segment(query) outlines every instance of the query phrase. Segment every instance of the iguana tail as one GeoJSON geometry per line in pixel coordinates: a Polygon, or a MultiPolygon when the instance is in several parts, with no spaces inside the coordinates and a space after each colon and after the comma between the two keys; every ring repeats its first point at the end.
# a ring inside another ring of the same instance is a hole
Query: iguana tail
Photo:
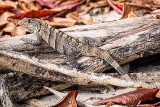
{"type": "Polygon", "coordinates": [[[128,80],[132,80],[131,79],[128,74],[128,73],[124,71],[120,65],[119,65],[117,61],[116,61],[111,57],[109,52],[105,50],[101,49],[100,48],[89,45],[85,45],[81,47],[81,53],[86,56],[95,56],[100,58],[104,60],[117,70],[123,77],[124,78],[128,80]]]}

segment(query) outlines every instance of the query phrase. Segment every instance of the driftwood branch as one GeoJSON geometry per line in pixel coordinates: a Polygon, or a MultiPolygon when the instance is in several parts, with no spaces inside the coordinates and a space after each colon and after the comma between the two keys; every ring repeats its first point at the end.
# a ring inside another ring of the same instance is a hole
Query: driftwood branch
{"type": "MultiPolygon", "coordinates": [[[[34,46],[21,41],[22,37],[18,37],[6,39],[0,39],[0,58],[6,62],[0,62],[0,67],[4,69],[9,69],[14,71],[26,73],[26,74],[54,81],[60,81],[67,82],[75,84],[84,85],[103,85],[107,86],[109,84],[117,86],[126,87],[137,87],[152,88],[156,88],[160,89],[160,82],[148,83],[140,81],[127,81],[103,74],[88,73],[90,72],[99,72],[103,69],[107,67],[107,69],[110,68],[103,60],[87,57],[82,57],[77,60],[80,65],[80,69],[67,62],[68,57],[64,55],[61,55],[57,53],[50,47],[45,43],[39,46],[34,46]]],[[[95,25],[90,25],[80,26],[63,29],[62,30],[72,36],[76,37],[80,40],[84,42],[85,41],[92,45],[97,46],[106,50],[109,50],[114,59],[118,60],[121,64],[129,62],[141,57],[159,53],[160,51],[159,46],[160,48],[160,26],[159,28],[160,20],[158,19],[154,19],[150,17],[145,17],[141,18],[137,18],[127,19],[95,25]],[[82,36],[90,37],[91,38],[86,38],[82,36]]],[[[32,35],[32,36],[33,39],[36,36],[32,35]]],[[[31,36],[28,36],[29,39],[31,36]]]]}
{"type": "MultiPolygon", "coordinates": [[[[75,37],[82,41],[95,46],[99,46],[104,49],[109,50],[111,54],[114,59],[120,61],[118,62],[122,64],[127,63],[136,59],[150,55],[156,54],[160,52],[159,46],[160,44],[159,40],[160,31],[159,27],[160,19],[154,19],[151,17],[145,17],[141,18],[135,18],[120,20],[112,22],[107,22],[107,23],[91,25],[79,26],[62,29],[61,30],[66,32],[68,34],[75,37]],[[90,38],[85,39],[83,38],[85,37],[89,37],[90,38]]],[[[0,42],[0,49],[8,49],[16,51],[30,53],[34,54],[39,55],[43,52],[47,53],[45,57],[47,58],[49,52],[54,52],[54,50],[45,43],[39,46],[34,46],[30,44],[27,44],[20,40],[23,36],[22,37],[18,37],[7,39],[1,39],[0,42]]],[[[87,73],[87,71],[92,72],[102,72],[102,69],[110,69],[111,67],[100,59],[94,58],[82,57],[78,59],[78,61],[81,65],[81,69],[84,69],[87,73]]],[[[51,55],[57,58],[58,57],[62,60],[64,61],[66,57],[56,53],[57,54],[55,55],[51,55]]],[[[30,37],[34,38],[35,36],[33,35],[27,37],[31,38],[30,37]]]]}
{"type": "Polygon", "coordinates": [[[76,71],[78,70],[74,68],[72,69],[67,66],[62,65],[58,65],[50,63],[48,63],[44,61],[38,59],[34,57],[32,57],[32,58],[17,52],[2,50],[1,49],[0,54],[5,55],[9,56],[7,57],[18,59],[29,62],[30,63],[39,67],[46,69],[46,71],[44,72],[38,71],[40,72],[34,71],[27,73],[34,76],[36,76],[41,77],[50,80],[55,80],[55,75],[55,74],[59,74],[57,75],[56,76],[62,79],[62,81],[69,82],[74,84],[85,85],[90,85],[88,84],[95,85],[102,85],[107,86],[108,84],[123,87],[136,87],[151,88],[155,88],[160,89],[160,82],[150,83],[149,82],[133,81],[132,80],[128,81],[121,79],[116,78],[103,74],[88,73],[84,73],[80,71],[76,71]],[[65,78],[62,77],[65,76],[65,78]]]}
{"type": "MultiPolygon", "coordinates": [[[[72,85],[62,82],[57,82],[59,81],[54,82],[49,80],[39,79],[41,78],[35,78],[35,77],[20,73],[16,74],[18,73],[7,73],[0,75],[0,78],[3,78],[5,80],[5,84],[8,89],[10,97],[15,102],[25,100],[30,98],[37,97],[51,93],[49,91],[43,88],[43,86],[46,86],[51,87],[57,90],[63,90],[71,86],[72,86],[72,85]]],[[[3,97],[7,98],[7,96],[3,95],[3,97]]],[[[6,100],[9,104],[8,100],[5,99],[5,102],[6,100]]],[[[1,84],[4,82],[0,82],[1,84]]]]}

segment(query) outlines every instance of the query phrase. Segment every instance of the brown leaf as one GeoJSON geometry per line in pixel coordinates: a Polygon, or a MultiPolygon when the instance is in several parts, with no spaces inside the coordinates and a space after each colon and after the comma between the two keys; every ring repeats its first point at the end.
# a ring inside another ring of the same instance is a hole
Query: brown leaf
{"type": "Polygon", "coordinates": [[[16,2],[8,1],[0,1],[0,15],[7,11],[11,11],[12,9],[16,8],[17,4],[16,2]]]}
{"type": "Polygon", "coordinates": [[[40,4],[36,2],[33,2],[33,0],[26,0],[28,1],[24,0],[19,0],[18,3],[19,7],[25,11],[25,12],[29,12],[31,10],[40,10],[41,8],[40,4]]]}
{"type": "Polygon", "coordinates": [[[103,0],[98,0],[97,2],[93,2],[89,3],[90,6],[94,8],[105,6],[108,4],[103,0]]]}
{"type": "Polygon", "coordinates": [[[136,17],[143,16],[143,14],[151,12],[151,10],[149,8],[140,6],[132,5],[126,3],[125,5],[124,3],[124,9],[123,14],[121,18],[122,19],[136,17]]]}
{"type": "Polygon", "coordinates": [[[10,32],[15,28],[15,24],[11,22],[9,22],[8,24],[7,22],[7,26],[2,30],[5,32],[10,32]]]}
{"type": "Polygon", "coordinates": [[[77,107],[76,96],[77,98],[78,91],[73,91],[69,92],[64,98],[63,97],[59,103],[53,106],[50,107],[77,107]]]}
{"type": "Polygon", "coordinates": [[[159,4],[155,4],[157,3],[153,1],[155,0],[132,0],[132,2],[130,4],[132,5],[144,7],[149,8],[153,10],[155,10],[159,8],[160,8],[160,5],[159,4]]]}
{"type": "Polygon", "coordinates": [[[9,19],[7,18],[14,15],[14,14],[9,12],[5,12],[1,15],[0,16],[0,26],[4,25],[8,23],[7,19],[9,19]]]}
{"type": "Polygon", "coordinates": [[[160,0],[154,0],[153,2],[158,5],[160,5],[160,0]]]}
{"type": "Polygon", "coordinates": [[[14,16],[14,14],[10,12],[4,12],[0,17],[0,22],[2,22],[7,21],[8,17],[13,16],[14,16]]]}
{"type": "Polygon", "coordinates": [[[66,18],[53,18],[53,20],[51,22],[47,20],[45,22],[50,25],[53,26],[58,26],[65,27],[74,26],[76,23],[76,21],[72,19],[66,18]]]}
{"type": "Polygon", "coordinates": [[[133,91],[119,95],[114,97],[108,98],[95,102],[96,105],[106,104],[111,102],[121,104],[131,104],[135,105],[138,104],[139,101],[141,101],[154,100],[155,96],[158,91],[157,89],[139,89],[134,91],[133,91]]]}
{"type": "Polygon", "coordinates": [[[9,16],[13,16],[15,14],[8,12],[4,12],[0,17],[0,36],[5,30],[5,32],[9,30],[7,29],[10,28],[10,26],[14,25],[13,24],[9,24],[9,20],[8,22],[7,19],[9,16]],[[8,27],[8,28],[7,28],[7,27],[8,27]]]}
{"type": "Polygon", "coordinates": [[[3,29],[0,29],[0,35],[4,33],[4,34],[7,33],[11,33],[11,31],[15,28],[15,24],[11,22],[10,22],[6,24],[3,29]]]}
{"type": "Polygon", "coordinates": [[[7,24],[9,22],[5,21],[4,22],[0,22],[0,28],[7,24]]]}
{"type": "Polygon", "coordinates": [[[76,13],[70,13],[66,15],[66,18],[75,20],[77,24],[78,23],[81,23],[82,21],[79,17],[78,19],[78,14],[76,13]]]}
{"type": "Polygon", "coordinates": [[[160,89],[156,95],[157,98],[160,98],[160,89]]]}

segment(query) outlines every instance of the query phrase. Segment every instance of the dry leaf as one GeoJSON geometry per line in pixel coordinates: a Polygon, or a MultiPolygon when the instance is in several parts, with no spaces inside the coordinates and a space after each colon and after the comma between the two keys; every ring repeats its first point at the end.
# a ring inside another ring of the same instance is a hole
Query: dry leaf
{"type": "Polygon", "coordinates": [[[31,11],[23,13],[17,14],[14,16],[13,16],[9,18],[14,18],[21,19],[25,17],[32,18],[38,18],[47,16],[52,15],[58,12],[59,11],[51,10],[42,10],[34,11],[36,10],[31,10],[31,11]]]}
{"type": "Polygon", "coordinates": [[[136,107],[156,107],[152,104],[141,104],[136,107]]]}
{"type": "Polygon", "coordinates": [[[61,1],[62,2],[58,1],[57,3],[53,2],[55,3],[49,1],[39,0],[35,0],[43,6],[45,6],[49,8],[57,10],[57,9],[60,10],[71,9],[83,3],[85,0],[71,0],[63,2],[61,1]]]}
{"type": "Polygon", "coordinates": [[[66,15],[66,18],[75,20],[77,24],[78,23],[81,23],[83,21],[81,19],[77,17],[79,15],[76,13],[70,13],[66,15]]]}
{"type": "Polygon", "coordinates": [[[132,5],[128,4],[124,4],[124,9],[123,14],[121,18],[122,19],[136,17],[142,16],[146,13],[151,12],[151,10],[150,9],[145,7],[132,5]]]}
{"type": "MultiPolygon", "coordinates": [[[[7,24],[8,23],[7,18],[14,15],[14,14],[9,12],[5,12],[1,15],[0,16],[0,26],[2,27],[2,26],[7,24]]],[[[2,29],[2,28],[1,28],[1,29],[2,29]]]]}
{"type": "Polygon", "coordinates": [[[0,15],[7,11],[11,11],[13,9],[17,7],[17,2],[7,1],[0,1],[0,15]]]}
{"type": "Polygon", "coordinates": [[[106,0],[106,1],[117,13],[122,14],[123,8],[123,4],[121,3],[115,2],[112,0],[106,0]]]}
{"type": "Polygon", "coordinates": [[[53,18],[53,20],[51,22],[47,20],[45,22],[50,25],[53,26],[60,26],[63,27],[61,26],[65,27],[74,26],[76,23],[76,21],[72,19],[64,18],[53,18]]]}
{"type": "Polygon", "coordinates": [[[0,22],[2,22],[7,21],[8,17],[14,16],[14,14],[10,12],[5,12],[1,15],[0,16],[0,22]]]}
{"type": "Polygon", "coordinates": [[[157,98],[160,98],[160,89],[156,95],[157,98]]]}
{"type": "Polygon", "coordinates": [[[15,24],[11,22],[10,22],[6,24],[4,28],[0,30],[0,35],[4,33],[4,34],[7,33],[11,33],[11,31],[15,28],[15,24]]]}
{"type": "Polygon", "coordinates": [[[37,11],[41,9],[42,8],[39,3],[35,2],[32,1],[34,0],[26,0],[28,1],[24,0],[19,0],[18,3],[19,7],[26,12],[29,12],[31,10],[37,10],[37,11]]]}
{"type": "Polygon", "coordinates": [[[154,10],[158,9],[159,7],[160,9],[160,5],[155,3],[154,0],[132,0],[132,2],[130,4],[132,5],[144,7],[154,10]]]}
{"type": "Polygon", "coordinates": [[[64,98],[63,97],[59,103],[53,106],[50,107],[77,107],[76,96],[77,98],[78,91],[73,91],[69,92],[64,98]]]}
{"type": "Polygon", "coordinates": [[[1,28],[9,22],[5,21],[4,22],[0,22],[0,28],[1,28]]]}
{"type": "Polygon", "coordinates": [[[95,102],[96,105],[106,104],[109,103],[114,102],[112,103],[125,104],[131,104],[135,105],[138,104],[139,101],[143,101],[154,100],[155,98],[155,96],[158,91],[157,89],[140,89],[133,91],[119,95],[114,97],[108,98],[95,102]]]}
{"type": "Polygon", "coordinates": [[[103,0],[102,0],[95,2],[94,3],[92,2],[88,4],[93,8],[102,7],[102,6],[106,6],[108,4],[103,0]]]}
{"type": "Polygon", "coordinates": [[[160,0],[153,0],[154,3],[158,5],[160,5],[160,0]]]}
{"type": "Polygon", "coordinates": [[[54,14],[59,12],[63,12],[63,10],[70,9],[71,9],[83,3],[85,0],[74,0],[74,2],[72,1],[68,2],[64,2],[64,3],[49,10],[41,9],[43,10],[36,10],[38,11],[34,10],[28,11],[30,9],[26,8],[25,7],[26,12],[27,10],[28,12],[16,14],[15,16],[11,17],[12,18],[16,18],[21,19],[25,17],[32,18],[39,18],[51,15],[55,15],[54,14]]]}
{"type": "Polygon", "coordinates": [[[10,29],[13,25],[14,24],[10,24],[7,20],[7,18],[14,15],[15,14],[13,14],[9,12],[4,12],[0,17],[0,36],[3,32],[7,32],[11,30],[10,29]]]}

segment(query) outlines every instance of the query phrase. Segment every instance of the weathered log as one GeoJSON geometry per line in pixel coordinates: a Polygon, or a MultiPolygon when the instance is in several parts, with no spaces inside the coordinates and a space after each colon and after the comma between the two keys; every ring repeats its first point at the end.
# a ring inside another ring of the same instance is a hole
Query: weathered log
{"type": "MultiPolygon", "coordinates": [[[[71,68],[65,65],[61,65],[57,64],[49,63],[43,60],[40,61],[38,58],[32,57],[32,58],[28,56],[21,53],[11,51],[7,50],[1,50],[0,53],[1,55],[5,56],[5,55],[11,59],[11,58],[16,59],[22,60],[37,66],[45,70],[44,71],[46,72],[36,71],[32,71],[26,74],[32,75],[38,77],[39,77],[50,80],[55,80],[55,76],[56,74],[57,78],[62,78],[62,81],[68,82],[73,84],[84,85],[101,85],[108,86],[108,84],[123,87],[132,87],[139,88],[137,87],[148,88],[155,88],[160,89],[160,82],[153,82],[155,83],[150,82],[146,82],[130,80],[125,80],[112,77],[104,74],[88,73],[84,73],[74,68],[71,68]],[[64,77],[66,78],[63,78],[64,77]]],[[[21,72],[23,72],[22,70],[21,72]]]]}
{"type": "MultiPolygon", "coordinates": [[[[53,80],[66,81],[81,85],[88,85],[89,83],[99,85],[107,85],[109,84],[124,87],[129,87],[127,86],[135,87],[156,88],[160,88],[159,85],[160,83],[158,82],[151,84],[143,82],[128,81],[112,78],[111,76],[88,73],[84,73],[81,71],[87,71],[92,70],[95,68],[94,72],[99,71],[98,68],[104,69],[106,65],[104,65],[102,60],[97,61],[89,57],[87,61],[80,58],[78,61],[81,65],[80,70],[74,66],[69,66],[68,62],[66,62],[67,57],[63,55],[57,54],[49,54],[50,50],[45,51],[41,51],[47,45],[33,46],[30,44],[26,44],[20,40],[23,37],[16,37],[18,38],[1,39],[0,46],[0,54],[1,58],[6,57],[6,62],[0,64],[0,68],[1,67],[5,69],[10,69],[15,71],[19,71],[31,75],[45,78],[46,79],[53,80]],[[22,70],[22,63],[20,66],[15,60],[19,60],[37,67],[37,69],[33,69],[28,72],[22,70]],[[8,64],[10,59],[15,61],[13,64],[8,64]],[[16,51],[22,52],[18,54],[16,51]],[[44,52],[43,55],[39,52],[44,52]],[[20,54],[24,52],[26,54],[20,54]],[[88,64],[92,63],[92,65],[88,64]],[[88,69],[91,67],[92,69],[88,69]]],[[[82,41],[88,41],[88,44],[102,46],[99,47],[110,51],[112,55],[115,59],[120,61],[120,63],[126,63],[146,55],[154,54],[159,53],[160,38],[159,33],[160,35],[160,29],[159,25],[160,21],[159,19],[154,19],[151,17],[145,17],[141,18],[137,18],[127,19],[111,22],[100,24],[81,26],[73,28],[61,29],[70,35],[77,37],[81,35],[86,36],[90,36],[95,37],[94,39],[88,38],[78,38],[82,41]],[[120,29],[123,27],[125,29],[120,29]]],[[[53,52],[53,48],[51,51],[53,52]]],[[[31,36],[34,37],[36,36],[31,36]]]]}
{"type": "Polygon", "coordinates": [[[4,74],[0,75],[1,78],[2,76],[5,81],[6,86],[7,86],[11,97],[14,102],[20,101],[31,98],[40,96],[45,95],[50,93],[49,91],[43,88],[43,86],[47,86],[55,88],[53,89],[61,90],[65,89],[71,86],[71,85],[61,82],[55,82],[47,80],[35,78],[36,77],[25,75],[27,74],[7,73],[8,74],[4,74]]]}
{"type": "MultiPolygon", "coordinates": [[[[82,41],[95,46],[100,46],[102,47],[99,47],[104,49],[109,50],[113,58],[117,60],[122,64],[132,61],[141,57],[142,57],[158,53],[160,52],[159,45],[160,45],[159,38],[160,36],[158,36],[160,33],[159,27],[160,19],[155,19],[150,16],[151,17],[145,17],[126,19],[110,22],[100,24],[90,25],[79,26],[62,29],[60,30],[64,31],[68,34],[77,38],[82,41]],[[90,37],[88,38],[83,38],[85,37],[90,37]]],[[[43,52],[47,52],[47,54],[41,55],[40,57],[47,59],[50,57],[50,54],[48,58],[48,53],[53,51],[47,44],[43,43],[43,45],[38,46],[34,46],[30,44],[27,44],[20,40],[23,37],[14,37],[16,38],[5,39],[1,39],[0,42],[0,49],[8,49],[21,52],[26,52],[38,55],[43,52]]],[[[82,57],[77,61],[81,64],[81,69],[92,72],[101,72],[104,68],[108,69],[111,67],[106,64],[107,63],[104,64],[103,60],[95,58],[82,57]]],[[[61,60],[64,60],[64,56],[61,55],[57,53],[55,57],[60,57],[61,60]]],[[[32,35],[32,39],[36,36],[32,35]]],[[[63,62],[58,61],[62,64],[63,62]]],[[[53,62],[56,60],[52,61],[53,62]]]]}

